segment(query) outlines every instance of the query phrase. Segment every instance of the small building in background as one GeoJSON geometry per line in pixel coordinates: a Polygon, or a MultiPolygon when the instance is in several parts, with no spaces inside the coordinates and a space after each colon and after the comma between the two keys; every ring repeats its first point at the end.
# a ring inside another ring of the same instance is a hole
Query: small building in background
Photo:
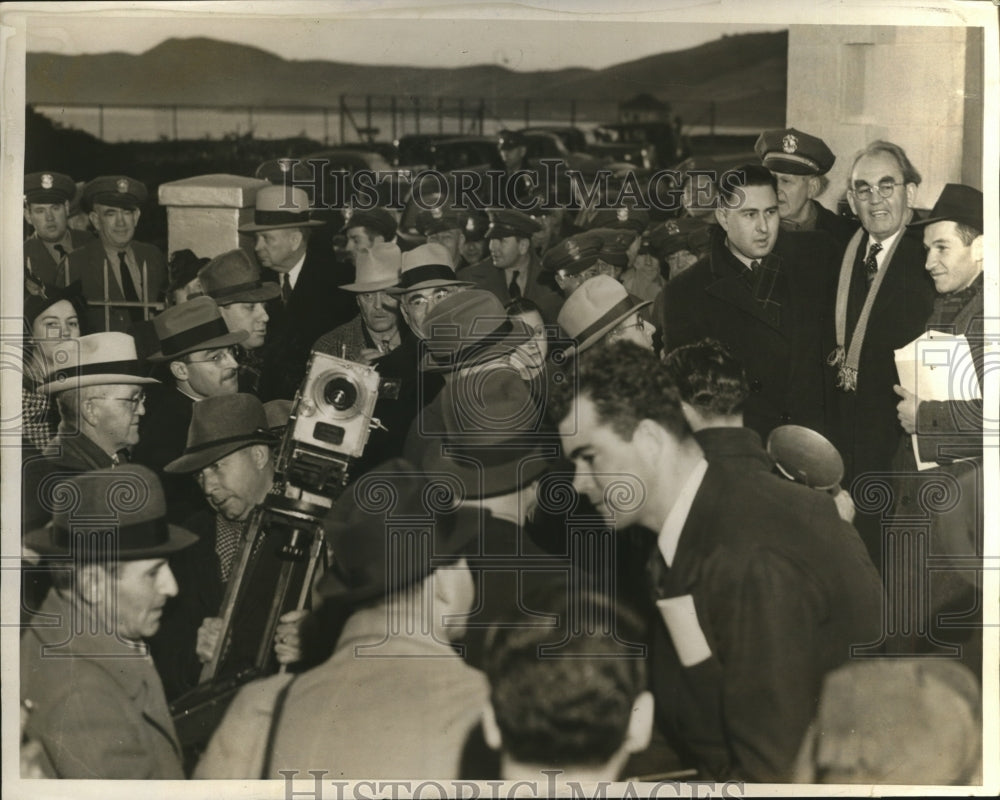
{"type": "Polygon", "coordinates": [[[872,140],[887,139],[903,147],[923,178],[915,204],[920,208],[930,208],[946,183],[955,182],[982,188],[983,160],[984,44],[983,28],[882,26],[794,25],[789,27],[788,64],[787,125],[824,138],[838,158],[829,174],[830,186],[819,200],[833,209],[846,190],[849,169],[855,153],[872,140]]]}
{"type": "Polygon", "coordinates": [[[649,93],[641,93],[619,104],[619,122],[627,123],[670,122],[671,107],[668,102],[661,101],[649,93]]]}

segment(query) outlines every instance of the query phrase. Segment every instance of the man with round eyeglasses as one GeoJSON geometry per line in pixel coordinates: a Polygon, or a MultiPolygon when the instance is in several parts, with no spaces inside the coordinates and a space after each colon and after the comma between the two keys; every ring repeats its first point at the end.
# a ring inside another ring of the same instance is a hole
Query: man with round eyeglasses
{"type": "MultiPolygon", "coordinates": [[[[855,500],[866,494],[864,475],[889,471],[900,433],[896,410],[898,399],[891,389],[897,382],[894,352],[920,335],[930,314],[935,294],[934,284],[924,268],[925,256],[920,233],[906,228],[912,220],[921,177],[900,145],[877,139],[855,155],[848,183],[848,201],[863,226],[850,240],[842,256],[832,311],[833,329],[827,333],[834,346],[827,356],[834,389],[828,405],[830,412],[828,434],[845,460],[845,485],[852,483],[855,500]]],[[[854,521],[878,567],[881,563],[881,527],[879,515],[865,513],[860,509],[854,521]]]]}
{"type": "Polygon", "coordinates": [[[169,308],[153,319],[153,327],[161,348],[147,360],[154,364],[164,364],[173,379],[173,387],[166,386],[150,398],[148,412],[142,424],[140,443],[133,451],[134,460],[157,471],[168,500],[168,513],[172,520],[181,521],[205,505],[204,496],[190,481],[163,472],[165,465],[182,455],[194,403],[208,397],[237,394],[239,367],[233,347],[248,337],[246,330],[230,331],[214,300],[205,295],[169,308]]]}

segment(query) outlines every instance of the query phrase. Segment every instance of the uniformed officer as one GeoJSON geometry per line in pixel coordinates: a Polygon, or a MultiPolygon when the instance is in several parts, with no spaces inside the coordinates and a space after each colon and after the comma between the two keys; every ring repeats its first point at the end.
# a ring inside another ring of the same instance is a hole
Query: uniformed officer
{"type": "Polygon", "coordinates": [[[88,233],[71,229],[68,224],[70,205],[76,191],[75,183],[69,175],[53,172],[33,172],[24,177],[24,219],[33,229],[33,233],[24,241],[24,263],[25,273],[46,284],[56,285],[60,263],[73,251],[94,240],[88,233]]]}
{"type": "Polygon", "coordinates": [[[163,254],[156,246],[135,240],[136,227],[141,214],[140,207],[146,202],[148,194],[145,184],[129,176],[99,176],[84,186],[83,203],[88,212],[90,221],[98,234],[98,239],[71,253],[65,264],[65,283],[82,280],[83,293],[91,307],[91,325],[93,330],[112,330],[132,332],[136,322],[152,317],[157,311],[167,284],[167,265],[163,254]]]}
{"type": "Polygon", "coordinates": [[[825,230],[829,233],[843,246],[858,228],[857,221],[840,216],[821,205],[815,198],[824,192],[829,182],[825,176],[835,163],[835,156],[823,140],[793,128],[763,131],[754,146],[763,163],[777,178],[780,226],[788,230],[825,230]]]}

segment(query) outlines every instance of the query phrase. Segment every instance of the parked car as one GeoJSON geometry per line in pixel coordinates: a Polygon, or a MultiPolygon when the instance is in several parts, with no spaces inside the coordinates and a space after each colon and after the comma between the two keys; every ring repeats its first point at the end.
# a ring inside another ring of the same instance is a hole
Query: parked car
{"type": "Polygon", "coordinates": [[[591,145],[590,152],[596,155],[602,154],[610,157],[616,161],[624,161],[636,166],[655,169],[671,167],[687,156],[685,149],[672,124],[663,122],[651,123],[611,123],[599,126],[594,129],[595,143],[591,145]]]}
{"type": "Polygon", "coordinates": [[[526,133],[533,133],[542,132],[551,133],[557,135],[568,150],[575,153],[584,153],[588,151],[588,145],[586,137],[583,131],[578,128],[571,126],[536,126],[524,128],[521,132],[526,133]]]}
{"type": "Polygon", "coordinates": [[[381,156],[389,163],[396,167],[399,163],[399,151],[397,146],[394,142],[382,141],[376,141],[372,142],[357,142],[343,143],[338,146],[338,149],[365,152],[373,152],[377,153],[381,156]]]}

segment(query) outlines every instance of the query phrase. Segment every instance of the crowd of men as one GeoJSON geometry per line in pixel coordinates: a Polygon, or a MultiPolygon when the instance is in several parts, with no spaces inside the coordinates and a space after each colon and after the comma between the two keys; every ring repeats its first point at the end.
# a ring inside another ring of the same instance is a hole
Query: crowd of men
{"type": "MultiPolygon", "coordinates": [[[[302,187],[275,183],[258,191],[245,247],[205,258],[188,251],[164,255],[134,238],[147,188],[128,176],[100,176],[83,186],[83,201],[94,236],[68,227],[73,178],[48,171],[25,176],[25,344],[23,482],[22,769],[38,776],[88,778],[276,778],[323,768],[334,778],[536,779],[552,768],[580,781],[670,775],[722,780],[965,784],[978,781],[982,614],[982,385],[988,349],[983,312],[983,197],[972,187],[948,183],[926,216],[914,211],[921,175],[897,143],[872,141],[851,160],[846,195],[853,216],[838,215],[817,202],[836,157],[819,137],[787,128],[761,133],[756,162],[735,168],[667,214],[636,206],[475,210],[444,203],[417,217],[423,244],[403,243],[392,210],[347,209],[333,242],[302,187]],[[283,670],[239,691],[191,773],[168,711],[219,651],[223,596],[248,541],[253,511],[286,489],[276,458],[314,351],[371,367],[393,388],[374,403],[376,426],[323,524],[329,561],[313,587],[313,603],[280,618],[272,645],[283,670]],[[928,331],[957,335],[948,397],[897,370],[898,353],[928,331]],[[926,553],[953,558],[958,566],[930,571],[926,553]],[[379,507],[371,499],[387,484],[394,503],[379,507]],[[66,619],[90,622],[67,639],[66,619]]],[[[505,132],[500,145],[512,175],[525,157],[519,135],[505,132]]]]}

